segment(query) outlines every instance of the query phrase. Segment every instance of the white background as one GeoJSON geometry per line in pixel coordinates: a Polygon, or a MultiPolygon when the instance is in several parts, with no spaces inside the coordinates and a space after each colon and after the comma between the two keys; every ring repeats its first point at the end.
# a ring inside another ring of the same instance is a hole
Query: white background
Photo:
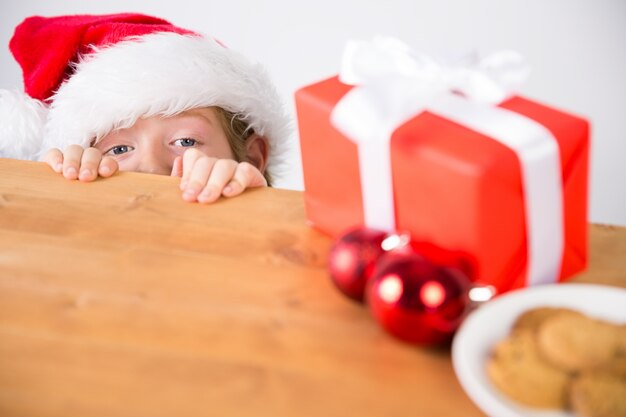
{"type": "MultiPolygon", "coordinates": [[[[484,54],[505,48],[515,49],[523,53],[533,68],[532,75],[520,91],[526,96],[588,118],[592,124],[592,140],[590,190],[590,221],[626,225],[626,75],[626,0],[363,0],[269,1],[233,0],[173,1],[109,0],[105,2],[60,0],[0,0],[0,88],[22,88],[21,73],[7,48],[13,29],[26,16],[89,13],[140,12],[164,18],[179,26],[215,36],[234,49],[266,65],[284,98],[287,110],[293,113],[293,93],[296,89],[332,75],[337,72],[343,46],[348,38],[368,39],[377,34],[397,36],[417,50],[445,59],[459,57],[473,51],[484,54]]],[[[293,174],[283,186],[290,188],[302,188],[299,164],[299,151],[295,148],[293,174]]]]}

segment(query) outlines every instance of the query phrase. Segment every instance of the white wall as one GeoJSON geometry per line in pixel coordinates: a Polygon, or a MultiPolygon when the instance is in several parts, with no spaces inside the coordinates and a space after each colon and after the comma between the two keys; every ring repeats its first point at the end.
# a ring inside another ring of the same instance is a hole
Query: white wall
{"type": "MultiPolygon", "coordinates": [[[[441,57],[459,56],[469,51],[485,53],[504,48],[512,48],[521,51],[533,66],[533,73],[521,92],[530,97],[589,118],[593,129],[591,167],[590,221],[626,225],[626,117],[623,113],[626,105],[626,1],[622,0],[383,0],[255,1],[251,0],[157,1],[132,0],[99,2],[60,0],[0,0],[0,45],[7,45],[14,26],[27,16],[35,14],[104,13],[134,11],[163,17],[180,26],[214,35],[231,47],[266,65],[284,97],[289,110],[293,111],[293,93],[295,89],[334,74],[337,70],[343,45],[350,38],[368,39],[377,34],[397,36],[418,50],[441,57]]],[[[21,88],[21,72],[5,46],[0,51],[0,88],[21,88]]],[[[294,175],[284,186],[299,188],[301,184],[300,170],[294,167],[294,175]]],[[[300,153],[294,152],[294,162],[300,153]]]]}

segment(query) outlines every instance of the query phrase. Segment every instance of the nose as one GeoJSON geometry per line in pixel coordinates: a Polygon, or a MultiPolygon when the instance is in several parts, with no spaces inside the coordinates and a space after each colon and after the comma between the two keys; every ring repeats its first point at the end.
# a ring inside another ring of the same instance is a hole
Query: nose
{"type": "Polygon", "coordinates": [[[173,167],[161,164],[158,165],[149,163],[146,160],[146,163],[142,163],[137,172],[161,175],[170,175],[172,168],[173,167]]]}
{"type": "Polygon", "coordinates": [[[161,175],[170,175],[173,164],[173,159],[165,152],[160,152],[156,148],[151,148],[144,153],[136,170],[138,172],[161,175]]]}

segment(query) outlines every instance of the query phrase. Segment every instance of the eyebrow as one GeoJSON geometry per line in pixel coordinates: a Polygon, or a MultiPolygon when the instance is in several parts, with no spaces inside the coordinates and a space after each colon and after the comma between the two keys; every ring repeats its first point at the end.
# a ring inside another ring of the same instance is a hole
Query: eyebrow
{"type": "MultiPolygon", "coordinates": [[[[171,119],[178,118],[182,119],[186,118],[199,119],[207,122],[212,128],[216,127],[214,121],[209,118],[205,113],[201,112],[199,108],[194,108],[196,109],[191,109],[179,114],[171,116],[161,116],[167,119],[171,119]]],[[[102,145],[103,141],[102,140],[98,141],[94,137],[90,142],[90,147],[94,147],[97,145],[102,145]]]]}
{"type": "Polygon", "coordinates": [[[177,115],[177,117],[184,118],[192,118],[201,119],[210,124],[208,125],[214,126],[214,122],[206,115],[202,112],[197,109],[193,109],[181,114],[177,115]]]}

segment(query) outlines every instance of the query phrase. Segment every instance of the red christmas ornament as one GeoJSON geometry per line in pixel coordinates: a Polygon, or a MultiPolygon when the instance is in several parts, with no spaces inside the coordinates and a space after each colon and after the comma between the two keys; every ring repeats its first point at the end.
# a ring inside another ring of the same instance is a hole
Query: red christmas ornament
{"type": "Polygon", "coordinates": [[[350,231],[339,238],[330,250],[328,261],[328,267],[332,280],[343,294],[359,302],[363,301],[366,284],[374,270],[376,262],[385,251],[382,247],[382,242],[389,235],[382,231],[365,228],[361,228],[350,231]]]}
{"type": "Polygon", "coordinates": [[[367,287],[367,302],[373,315],[382,326],[393,335],[407,342],[423,345],[435,345],[448,341],[470,309],[469,291],[471,287],[470,279],[460,269],[448,266],[438,266],[413,251],[390,252],[379,260],[376,270],[367,287]]]}

